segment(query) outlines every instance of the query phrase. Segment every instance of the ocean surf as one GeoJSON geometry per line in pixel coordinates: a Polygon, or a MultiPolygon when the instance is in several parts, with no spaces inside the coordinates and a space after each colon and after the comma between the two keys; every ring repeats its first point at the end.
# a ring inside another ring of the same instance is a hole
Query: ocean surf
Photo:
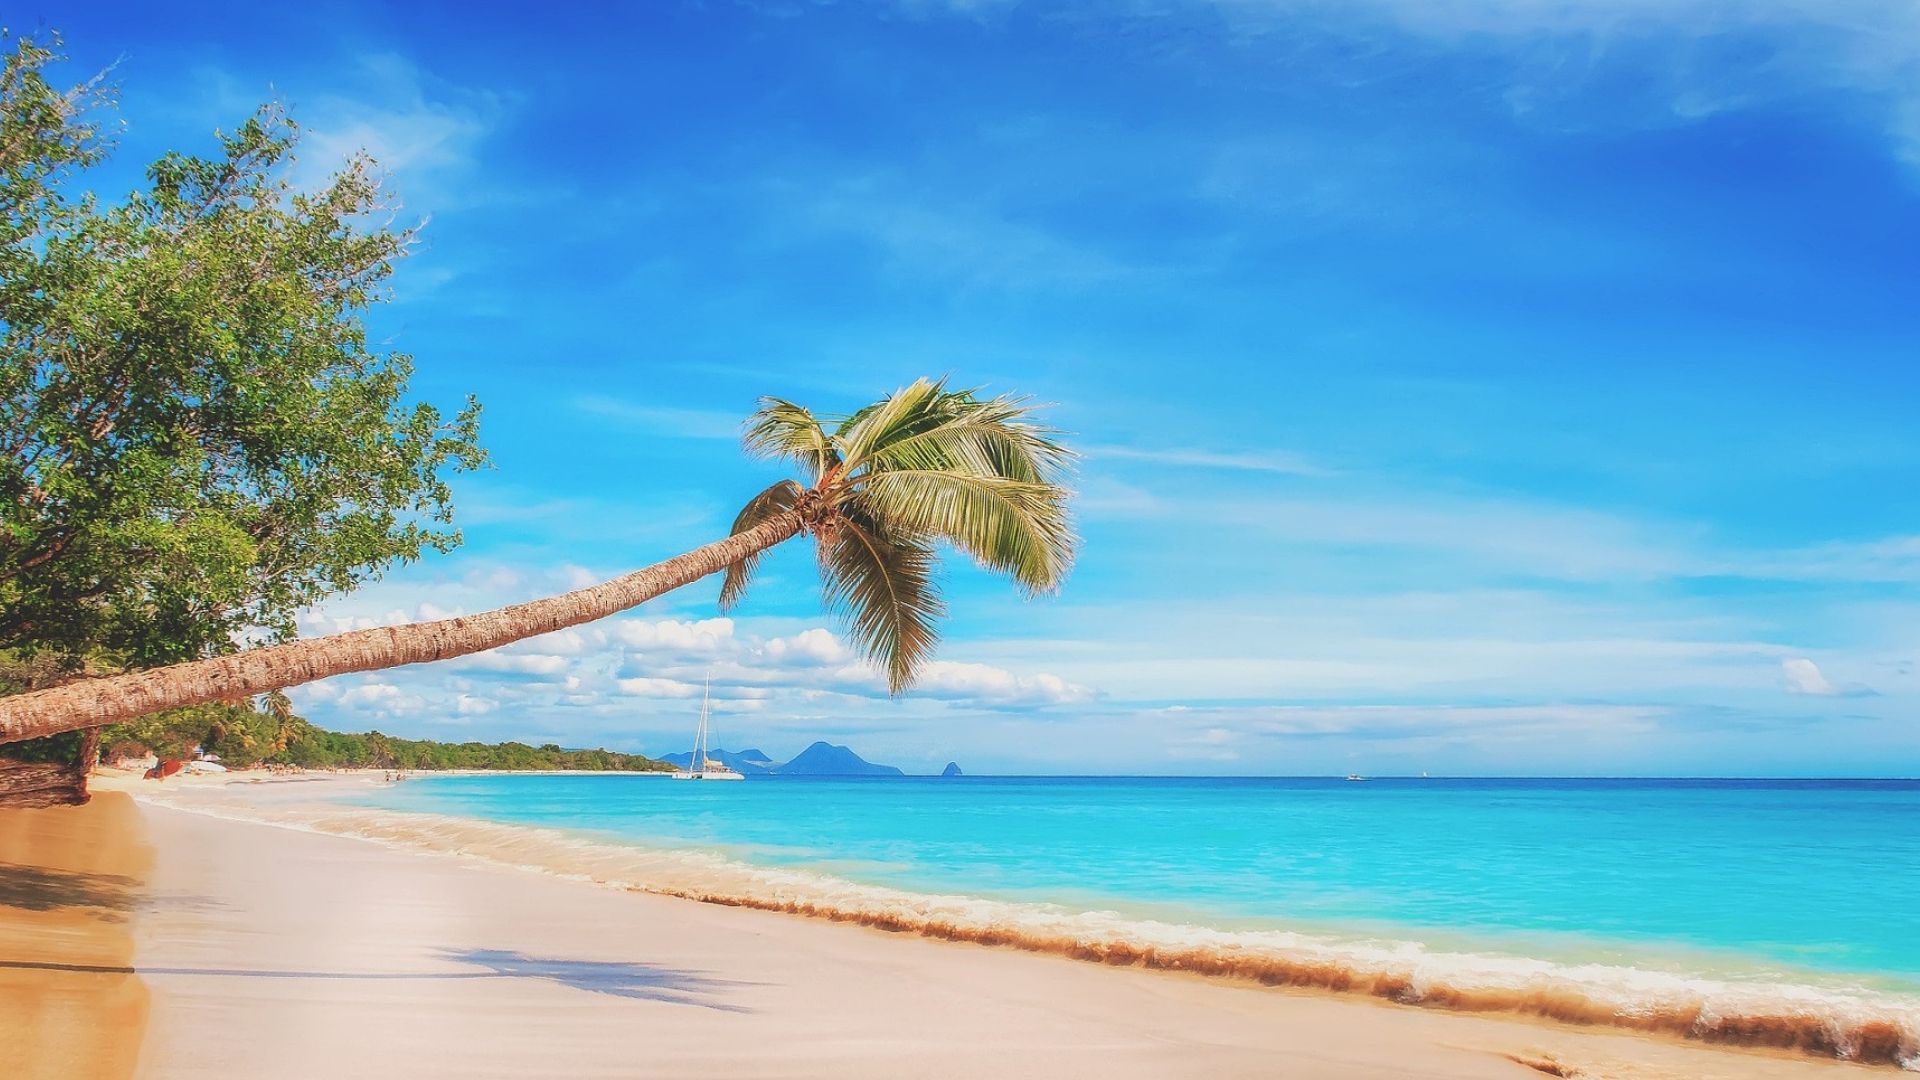
{"type": "MultiPolygon", "coordinates": [[[[812,832],[802,805],[837,804],[830,816],[928,798],[923,785],[755,783],[753,801],[681,795],[648,778],[486,777],[412,781],[387,790],[347,784],[348,798],[302,799],[296,789],[259,797],[271,785],[163,793],[157,799],[180,808],[498,864],[617,888],[858,924],[892,932],[1062,955],[1079,960],[1378,997],[1411,1006],[1524,1015],[1742,1045],[1790,1048],[1862,1062],[1920,1068],[1920,997],[1898,971],[1857,971],[1792,964],[1749,951],[1615,942],[1589,934],[1503,936],[1490,931],[1402,924],[1363,908],[1344,926],[1315,913],[1292,925],[1271,914],[1256,918],[1236,898],[1224,866],[1259,859],[1253,850],[1193,856],[1189,894],[1174,902],[1148,896],[1167,872],[1149,839],[1137,845],[1147,884],[1120,889],[1094,843],[1085,845],[1081,874],[1068,864],[1057,878],[1008,870],[991,852],[991,828],[969,863],[929,876],[916,862],[926,848],[903,837],[934,827],[896,812],[886,824],[851,831],[844,845],[812,832]],[[633,827],[633,800],[648,804],[640,816],[671,836],[633,827]],[[1075,880],[1071,896],[1045,882],[1075,880]],[[577,798],[601,806],[599,815],[580,811],[577,798]],[[966,880],[981,888],[939,887],[966,880]]],[[[1482,890],[1553,895],[1497,872],[1502,853],[1493,850],[1479,871],[1459,866],[1450,873],[1480,878],[1482,890]]],[[[1028,783],[1011,801],[1052,800],[1055,815],[1086,815],[1089,800],[1028,783]]],[[[1333,875],[1337,902],[1363,903],[1378,885],[1351,867],[1333,875]]],[[[1218,808],[1198,809],[1190,805],[1135,810],[1190,826],[1218,808]]],[[[1108,805],[1067,832],[1114,831],[1125,819],[1108,805]]],[[[1006,799],[988,795],[992,820],[1004,816],[1006,799]]],[[[1737,905],[1742,899],[1731,885],[1722,901],[1737,905]]],[[[1289,792],[1269,790],[1260,797],[1287,801],[1289,792]]],[[[1111,787],[1090,801],[1111,803],[1111,787]]],[[[1244,875],[1238,889],[1259,891],[1244,875]]]]}

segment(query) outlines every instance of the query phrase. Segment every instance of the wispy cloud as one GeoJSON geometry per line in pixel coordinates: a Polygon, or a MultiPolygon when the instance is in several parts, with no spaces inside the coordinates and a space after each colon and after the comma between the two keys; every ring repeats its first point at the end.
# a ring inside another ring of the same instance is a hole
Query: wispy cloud
{"type": "MultiPolygon", "coordinates": [[[[1197,50],[1168,43],[1213,37],[1213,44],[1272,51],[1291,64],[1329,41],[1357,42],[1396,56],[1401,74],[1436,56],[1477,56],[1490,76],[1489,87],[1516,117],[1560,130],[1571,127],[1672,126],[1739,109],[1823,94],[1865,105],[1894,152],[1910,166],[1920,167],[1920,87],[1912,75],[1920,63],[1920,6],[1902,0],[1461,0],[1138,0],[1125,5],[1071,5],[1056,20],[1136,49],[1150,41],[1167,57],[1194,63],[1197,50]]],[[[897,8],[922,17],[941,11],[980,22],[1001,23],[1018,0],[895,0],[897,8]]],[[[1367,77],[1343,51],[1337,55],[1355,79],[1367,77]]]]}
{"type": "Polygon", "coordinates": [[[394,188],[406,209],[421,213],[455,210],[511,196],[511,188],[494,178],[483,184],[473,182],[485,143],[515,107],[512,99],[494,90],[463,87],[439,80],[407,58],[393,53],[373,53],[360,56],[357,66],[341,70],[339,84],[353,88],[299,97],[290,103],[304,131],[295,181],[308,188],[319,186],[351,156],[364,151],[395,181],[394,188]]]}
{"type": "Polygon", "coordinates": [[[1871,102],[1895,152],[1910,165],[1920,166],[1920,88],[1912,74],[1920,64],[1920,8],[1903,0],[1760,0],[1731,4],[1708,0],[1370,0],[1335,6],[1319,0],[1196,0],[1158,6],[1162,11],[1203,5],[1222,13],[1242,41],[1267,40],[1309,25],[1321,32],[1369,33],[1367,21],[1457,53],[1502,51],[1509,66],[1504,96],[1517,115],[1533,115],[1552,125],[1677,124],[1722,112],[1821,93],[1871,102]],[[1626,69],[1638,73],[1635,92],[1623,95],[1615,75],[1626,69]],[[1605,109],[1576,103],[1604,87],[1605,109]]]}
{"type": "Polygon", "coordinates": [[[643,430],[649,435],[664,437],[737,440],[741,436],[743,417],[739,414],[700,408],[645,404],[599,395],[588,395],[574,399],[574,407],[584,413],[643,430]]]}
{"type": "Polygon", "coordinates": [[[1254,707],[1174,708],[1166,712],[1184,724],[1205,724],[1200,737],[1216,744],[1248,738],[1392,738],[1412,734],[1427,736],[1464,734],[1483,739],[1549,736],[1575,731],[1588,735],[1603,729],[1613,734],[1644,734],[1672,710],[1656,706],[1547,702],[1528,704],[1480,706],[1387,704],[1297,705],[1254,707]]]}
{"type": "Polygon", "coordinates": [[[1226,452],[1191,448],[1148,448],[1101,444],[1086,446],[1084,453],[1089,460],[1107,459],[1167,466],[1277,474],[1304,477],[1320,477],[1332,475],[1333,471],[1314,462],[1304,455],[1283,451],[1226,452]]]}
{"type": "Polygon", "coordinates": [[[787,221],[786,227],[804,233],[852,238],[876,250],[889,272],[960,283],[970,288],[1005,290],[1040,287],[1081,287],[1109,283],[1140,273],[1144,269],[1086,242],[1072,239],[1039,222],[1020,220],[976,194],[964,199],[933,198],[901,178],[870,176],[843,180],[814,195],[801,217],[787,221]]]}

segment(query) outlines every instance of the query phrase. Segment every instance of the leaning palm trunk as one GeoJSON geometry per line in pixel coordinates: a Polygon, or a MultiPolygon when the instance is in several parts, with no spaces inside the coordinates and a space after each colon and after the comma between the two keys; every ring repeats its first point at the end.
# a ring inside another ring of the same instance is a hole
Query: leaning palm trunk
{"type": "Polygon", "coordinates": [[[472,616],[350,632],[245,651],[236,654],[79,682],[40,691],[0,697],[0,744],[126,720],[166,709],[252,696],[339,675],[459,657],[610,616],[753,557],[801,532],[805,521],[804,511],[796,507],[725,539],[590,588],[472,616]]]}
{"type": "Polygon", "coordinates": [[[815,538],[826,599],[857,647],[884,673],[890,692],[902,693],[933,652],[944,607],[934,579],[937,545],[949,544],[989,570],[1005,574],[1029,595],[1056,589],[1075,556],[1063,477],[1072,453],[1056,442],[1053,429],[1032,422],[1032,409],[1022,398],[987,398],[924,378],[830,425],[799,405],[767,397],[749,421],[744,438],[750,452],[800,465],[809,484],[783,479],[748,501],[728,538],[596,587],[469,617],[358,631],[0,698],[0,743],[107,724],[167,709],[249,697],[329,677],[458,657],[610,616],[723,569],[722,610],[739,602],[762,552],[805,531],[815,538]]]}

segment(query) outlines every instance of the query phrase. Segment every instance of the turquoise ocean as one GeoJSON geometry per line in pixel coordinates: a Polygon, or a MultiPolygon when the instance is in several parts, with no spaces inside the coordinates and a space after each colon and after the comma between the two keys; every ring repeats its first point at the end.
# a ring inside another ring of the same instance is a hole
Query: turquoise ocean
{"type": "Polygon", "coordinates": [[[1361,992],[1430,1006],[1503,1009],[1914,1065],[1920,1050],[1920,781],[1652,780],[1052,778],[757,779],[725,784],[682,783],[651,776],[503,776],[418,778],[353,795],[364,812],[315,823],[392,842],[438,847],[629,887],[1101,959],[1361,992]]]}

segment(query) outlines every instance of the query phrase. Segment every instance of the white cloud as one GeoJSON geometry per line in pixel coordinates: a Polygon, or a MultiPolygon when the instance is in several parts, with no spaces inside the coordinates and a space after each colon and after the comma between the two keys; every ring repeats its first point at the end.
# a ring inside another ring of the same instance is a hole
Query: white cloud
{"type": "Polygon", "coordinates": [[[1239,734],[1225,727],[1213,727],[1174,738],[1168,744],[1165,751],[1169,758],[1177,761],[1204,762],[1224,765],[1240,760],[1241,752],[1235,744],[1240,740],[1239,734]]]}
{"type": "Polygon", "coordinates": [[[354,95],[326,94],[292,103],[295,114],[304,127],[295,179],[302,187],[317,188],[353,154],[364,151],[372,156],[379,168],[394,178],[407,206],[417,210],[449,209],[472,200],[476,191],[497,190],[497,186],[468,183],[481,146],[507,112],[507,102],[498,94],[458,87],[434,78],[404,58],[389,53],[362,56],[358,70],[347,73],[360,87],[354,95]]]}
{"type": "Polygon", "coordinates": [[[775,663],[844,664],[852,660],[855,655],[834,634],[823,628],[812,628],[793,636],[769,640],[763,647],[766,657],[775,663]]]}
{"type": "Polygon", "coordinates": [[[583,655],[604,647],[608,639],[606,631],[598,626],[591,625],[563,630],[529,639],[516,645],[528,650],[570,657],[583,655]]]}
{"type": "Polygon", "coordinates": [[[338,701],[344,688],[340,681],[331,680],[322,682],[312,683],[293,688],[289,694],[301,705],[330,703],[338,701]]]}
{"type": "Polygon", "coordinates": [[[500,705],[494,699],[463,693],[456,698],[455,707],[457,713],[464,716],[486,715],[495,711],[500,705]]]}
{"type": "Polygon", "coordinates": [[[926,664],[914,692],[937,696],[959,698],[1000,706],[1037,706],[1085,703],[1098,696],[1092,689],[1046,673],[1020,675],[1006,669],[984,664],[935,660],[926,664]]]}
{"type": "Polygon", "coordinates": [[[1819,668],[1812,660],[1800,656],[1781,660],[1781,670],[1789,693],[1816,696],[1833,696],[1840,693],[1839,689],[1829,682],[1819,668]]]}
{"type": "MultiPolygon", "coordinates": [[[[612,638],[630,648],[622,665],[621,692],[637,696],[686,696],[710,675],[717,698],[761,698],[770,692],[823,693],[872,699],[887,696],[884,675],[829,630],[815,626],[790,635],[766,638],[739,635],[732,620],[721,618],[692,623],[673,620],[627,620],[614,624],[612,638]]],[[[1047,673],[1022,674],[987,664],[936,660],[926,664],[909,695],[993,707],[1032,707],[1080,703],[1098,697],[1090,688],[1047,673]]]]}
{"type": "Polygon", "coordinates": [[[492,651],[450,662],[460,667],[487,671],[545,677],[564,675],[570,670],[573,662],[564,656],[550,654],[492,651]]]}
{"type": "Polygon", "coordinates": [[[616,680],[618,688],[622,694],[639,697],[650,697],[683,699],[698,696],[703,688],[692,683],[667,678],[633,677],[616,680]]]}
{"type": "Polygon", "coordinates": [[[684,652],[704,655],[717,654],[733,642],[735,627],[733,620],[721,617],[697,621],[622,619],[611,624],[611,633],[617,642],[644,653],[655,650],[684,652]]]}
{"type": "Polygon", "coordinates": [[[398,717],[415,715],[426,705],[423,699],[393,683],[381,681],[367,681],[351,686],[341,691],[335,700],[337,707],[349,713],[365,717],[398,717]]]}
{"type": "Polygon", "coordinates": [[[397,701],[402,696],[399,687],[389,683],[371,682],[353,687],[341,693],[338,699],[342,705],[355,707],[385,705],[397,701]]]}

